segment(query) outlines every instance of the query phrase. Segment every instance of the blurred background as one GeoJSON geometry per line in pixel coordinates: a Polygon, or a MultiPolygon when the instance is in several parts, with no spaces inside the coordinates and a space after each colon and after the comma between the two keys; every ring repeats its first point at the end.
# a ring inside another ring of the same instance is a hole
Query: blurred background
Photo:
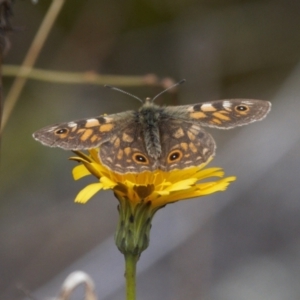
{"type": "MultiPolygon", "coordinates": [[[[167,94],[157,99],[157,103],[169,105],[186,104],[219,99],[250,98],[271,100],[273,106],[270,115],[262,122],[228,131],[208,130],[217,139],[217,156],[210,165],[224,168],[226,175],[236,175],[237,179],[226,192],[173,204],[158,212],[153,221],[150,246],[142,255],[138,267],[137,299],[265,300],[300,299],[300,188],[299,184],[300,122],[300,2],[295,0],[155,0],[66,1],[36,63],[36,67],[49,70],[77,72],[94,71],[100,74],[123,75],[139,75],[154,74],[160,78],[170,77],[176,81],[184,78],[188,81],[180,87],[176,99],[167,94]]],[[[0,300],[25,299],[24,295],[17,287],[21,285],[39,299],[57,295],[63,279],[72,271],[79,269],[88,272],[96,282],[99,299],[124,299],[123,258],[114,245],[113,236],[117,222],[117,201],[110,192],[100,192],[85,205],[74,204],[75,196],[92,178],[74,182],[70,173],[75,163],[67,160],[72,153],[44,147],[32,139],[31,134],[38,129],[49,124],[139,108],[140,103],[134,99],[100,86],[83,84],[71,85],[28,80],[14,111],[9,120],[2,137],[0,187],[0,300]]],[[[12,23],[18,30],[10,34],[11,48],[5,59],[6,64],[20,65],[52,1],[39,1],[36,5],[27,0],[15,2],[12,23]]],[[[162,87],[125,87],[126,90],[142,98],[155,96],[162,87]]],[[[4,94],[8,93],[13,77],[4,77],[4,94]]],[[[83,298],[79,291],[77,299],[83,298]]]]}

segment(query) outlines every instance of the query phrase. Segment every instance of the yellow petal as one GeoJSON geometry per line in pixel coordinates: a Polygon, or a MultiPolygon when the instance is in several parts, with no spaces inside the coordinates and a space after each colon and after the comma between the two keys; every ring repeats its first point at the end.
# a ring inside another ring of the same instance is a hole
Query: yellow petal
{"type": "Polygon", "coordinates": [[[100,178],[102,174],[101,173],[103,172],[99,171],[102,169],[99,169],[99,165],[96,163],[91,163],[83,162],[83,164],[89,172],[93,175],[98,178],[100,178]]]}
{"type": "Polygon", "coordinates": [[[100,163],[99,156],[98,151],[99,153],[98,149],[90,149],[89,152],[93,160],[98,162],[99,163],[100,163]]]}
{"type": "Polygon", "coordinates": [[[223,177],[224,175],[224,171],[220,168],[209,168],[207,169],[201,170],[194,175],[198,177],[198,178],[202,180],[203,179],[210,177],[223,177]]]}
{"type": "Polygon", "coordinates": [[[226,190],[228,186],[230,183],[231,182],[236,180],[236,177],[233,176],[231,177],[224,178],[216,182],[211,182],[210,186],[208,185],[204,187],[201,187],[199,191],[200,191],[201,195],[205,195],[217,192],[226,190]]]}
{"type": "Polygon", "coordinates": [[[165,196],[170,194],[170,191],[162,190],[163,191],[159,191],[156,193],[162,196],[165,196]]]}
{"type": "Polygon", "coordinates": [[[95,183],[87,186],[79,192],[75,199],[75,202],[84,204],[85,203],[100,190],[103,188],[103,184],[101,183],[95,183]]]}
{"type": "Polygon", "coordinates": [[[86,176],[91,175],[91,174],[84,165],[79,165],[75,167],[74,167],[72,171],[72,173],[74,180],[77,180],[81,178],[86,176]]]}
{"type": "Polygon", "coordinates": [[[152,172],[148,171],[140,173],[127,173],[123,174],[115,173],[111,170],[105,167],[101,162],[99,158],[98,149],[91,149],[88,156],[78,151],[73,151],[79,156],[71,158],[83,164],[74,168],[73,173],[74,179],[79,179],[90,174],[97,178],[97,183],[90,185],[81,191],[76,198],[76,202],[85,203],[89,199],[98,191],[102,189],[112,189],[115,193],[121,197],[125,197],[137,205],[142,201],[151,202],[153,207],[160,207],[173,202],[206,195],[216,192],[225,190],[231,181],[235,181],[235,177],[229,177],[214,181],[212,177],[224,177],[224,171],[220,168],[214,168],[202,169],[206,164],[181,170],[173,170],[169,172],[158,170],[152,172]],[[201,182],[201,181],[209,179],[209,182],[201,182]]]}
{"type": "Polygon", "coordinates": [[[103,189],[110,189],[114,188],[117,184],[117,183],[106,177],[101,177],[100,182],[103,183],[103,189]]]}
{"type": "Polygon", "coordinates": [[[72,160],[79,161],[81,160],[81,161],[83,160],[88,162],[92,162],[93,161],[89,156],[84,153],[80,151],[72,151],[80,157],[71,157],[68,159],[72,160]]]}
{"type": "Polygon", "coordinates": [[[188,189],[197,182],[198,179],[196,178],[189,178],[191,179],[182,180],[175,183],[165,189],[165,190],[172,191],[184,190],[188,189]]]}

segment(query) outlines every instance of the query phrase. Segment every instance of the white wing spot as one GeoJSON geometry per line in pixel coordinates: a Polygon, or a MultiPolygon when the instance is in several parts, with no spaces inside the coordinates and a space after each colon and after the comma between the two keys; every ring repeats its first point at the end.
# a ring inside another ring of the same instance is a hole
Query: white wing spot
{"type": "Polygon", "coordinates": [[[98,122],[99,124],[99,121],[97,119],[93,118],[89,119],[86,120],[86,122],[89,123],[97,122],[96,123],[98,122]]]}
{"type": "Polygon", "coordinates": [[[189,164],[193,162],[192,160],[187,160],[189,161],[185,161],[184,164],[189,164]]]}
{"type": "Polygon", "coordinates": [[[52,132],[53,130],[59,128],[56,126],[52,126],[54,127],[50,127],[47,131],[48,132],[52,132]]]}
{"type": "Polygon", "coordinates": [[[243,104],[246,104],[250,106],[254,104],[253,103],[252,101],[246,101],[248,100],[244,101],[243,100],[243,104]]]}
{"type": "Polygon", "coordinates": [[[214,107],[210,104],[208,103],[205,104],[202,104],[201,108],[204,110],[210,108],[214,107]]]}
{"type": "Polygon", "coordinates": [[[104,118],[106,122],[106,123],[114,121],[113,120],[113,118],[105,116],[104,117],[104,118]]]}
{"type": "Polygon", "coordinates": [[[68,125],[70,127],[75,127],[78,125],[74,122],[69,122],[68,125]]]}
{"type": "Polygon", "coordinates": [[[224,100],[226,101],[223,102],[223,106],[226,108],[230,108],[232,105],[233,104],[229,101],[224,100]]]}

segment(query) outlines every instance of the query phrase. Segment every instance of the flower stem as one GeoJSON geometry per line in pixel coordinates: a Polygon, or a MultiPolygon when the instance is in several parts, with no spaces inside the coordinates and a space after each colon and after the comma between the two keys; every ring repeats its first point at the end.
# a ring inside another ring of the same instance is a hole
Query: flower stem
{"type": "Polygon", "coordinates": [[[136,298],[136,267],[139,256],[135,254],[127,253],[123,256],[125,256],[125,269],[126,289],[126,300],[135,300],[136,298]]]}

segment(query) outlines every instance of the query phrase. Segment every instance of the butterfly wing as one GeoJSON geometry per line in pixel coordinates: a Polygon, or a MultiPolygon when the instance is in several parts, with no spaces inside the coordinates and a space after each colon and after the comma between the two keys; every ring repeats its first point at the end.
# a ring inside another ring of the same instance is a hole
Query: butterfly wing
{"type": "Polygon", "coordinates": [[[231,99],[227,100],[219,100],[183,106],[169,106],[164,108],[162,115],[166,118],[160,125],[161,129],[161,135],[162,154],[160,158],[160,169],[168,171],[174,169],[182,169],[193,166],[197,166],[205,162],[215,154],[216,145],[211,135],[202,129],[202,126],[206,126],[221,129],[229,129],[238,126],[246,125],[253,122],[261,120],[267,115],[270,110],[271,106],[270,102],[260,100],[244,99],[231,99]]]}
{"type": "Polygon", "coordinates": [[[256,121],[262,120],[267,115],[271,108],[271,103],[267,101],[247,99],[230,99],[226,100],[220,100],[201,103],[192,105],[168,107],[168,111],[182,120],[190,121],[194,121],[202,126],[206,126],[221,129],[229,129],[235,127],[249,124],[256,121]]]}
{"type": "Polygon", "coordinates": [[[157,169],[158,165],[158,161],[152,157],[147,153],[142,126],[136,123],[136,120],[132,120],[121,131],[117,132],[110,137],[109,140],[102,144],[100,148],[99,155],[102,163],[115,172],[123,174],[126,173],[139,173],[145,171],[151,171],[157,169]]]}
{"type": "Polygon", "coordinates": [[[165,171],[169,171],[175,169],[182,169],[194,166],[198,166],[205,162],[215,154],[216,145],[212,136],[201,128],[200,125],[176,119],[171,119],[161,124],[163,129],[161,137],[162,153],[159,160],[160,168],[165,171]]]}
{"type": "Polygon", "coordinates": [[[33,135],[34,138],[46,146],[62,148],[66,150],[81,150],[95,148],[100,146],[99,157],[101,161],[105,166],[114,171],[122,174],[127,173],[137,173],[157,168],[157,162],[147,154],[142,131],[141,126],[137,126],[136,119],[136,113],[132,111],[120,113],[111,115],[79,120],[75,121],[52,125],[48,126],[37,131],[33,135]]]}
{"type": "Polygon", "coordinates": [[[44,145],[52,147],[59,147],[68,150],[76,150],[96,148],[108,140],[117,132],[121,131],[134,117],[134,112],[131,111],[121,113],[80,120],[52,125],[43,128],[37,131],[33,135],[33,137],[44,145]]]}
{"type": "Polygon", "coordinates": [[[95,148],[101,146],[99,156],[103,164],[112,170],[119,173],[137,173],[149,170],[161,169],[165,171],[176,169],[182,169],[193,166],[197,166],[205,162],[214,155],[216,146],[212,137],[200,127],[207,126],[222,129],[227,129],[247,124],[263,119],[270,110],[271,105],[268,101],[240,99],[214,101],[185,106],[164,107],[158,109],[154,105],[145,109],[148,115],[154,109],[154,115],[159,114],[160,118],[157,124],[160,134],[161,154],[158,159],[151,157],[146,149],[144,132],[141,126],[137,123],[138,117],[137,113],[132,111],[86,119],[48,126],[39,130],[33,134],[34,138],[43,144],[52,147],[60,147],[66,150],[75,150],[95,148]]]}

